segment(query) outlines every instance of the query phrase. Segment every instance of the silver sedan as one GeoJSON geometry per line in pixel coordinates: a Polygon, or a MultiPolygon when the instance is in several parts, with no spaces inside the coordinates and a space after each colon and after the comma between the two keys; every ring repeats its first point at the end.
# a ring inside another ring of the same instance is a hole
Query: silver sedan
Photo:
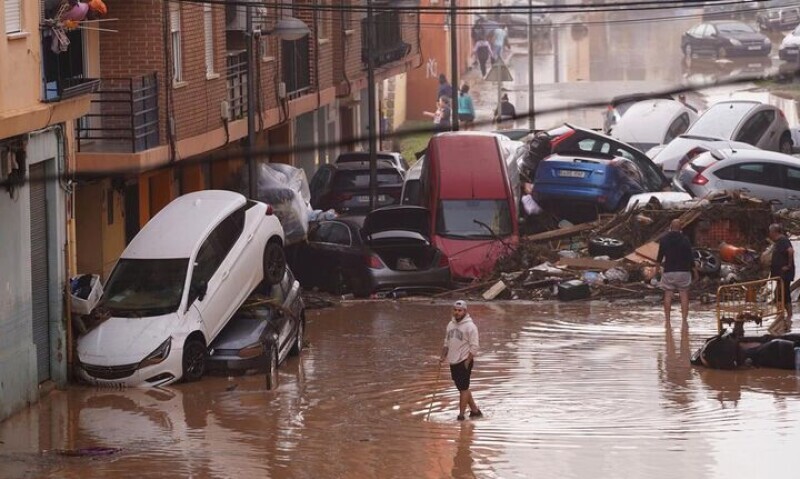
{"type": "Polygon", "coordinates": [[[713,193],[723,191],[736,191],[772,203],[779,208],[800,208],[800,160],[792,156],[779,153],[759,150],[738,150],[724,149],[710,151],[699,155],[679,171],[673,179],[673,187],[678,190],[687,192],[701,198],[713,193]]]}

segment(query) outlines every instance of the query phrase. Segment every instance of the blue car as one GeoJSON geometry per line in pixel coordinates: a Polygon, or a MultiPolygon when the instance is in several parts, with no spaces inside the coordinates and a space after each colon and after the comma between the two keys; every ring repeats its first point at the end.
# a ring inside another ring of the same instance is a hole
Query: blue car
{"type": "Polygon", "coordinates": [[[533,195],[537,202],[546,210],[561,218],[574,222],[582,222],[596,219],[598,213],[607,213],[614,212],[625,206],[632,195],[650,191],[643,173],[633,160],[602,153],[581,152],[576,154],[560,153],[552,155],[539,163],[535,177],[533,195]]]}

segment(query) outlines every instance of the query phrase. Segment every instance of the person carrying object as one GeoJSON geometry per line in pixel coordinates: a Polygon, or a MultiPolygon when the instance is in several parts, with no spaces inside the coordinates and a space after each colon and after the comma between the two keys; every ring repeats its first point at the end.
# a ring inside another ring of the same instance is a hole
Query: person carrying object
{"type": "Polygon", "coordinates": [[[682,319],[685,323],[688,319],[689,307],[689,295],[688,291],[693,279],[694,270],[692,246],[689,240],[682,232],[682,225],[679,219],[674,219],[670,224],[669,230],[659,242],[659,248],[656,262],[658,271],[662,269],[663,261],[663,271],[660,286],[664,291],[663,303],[666,323],[669,323],[673,293],[677,290],[680,298],[682,319]]]}
{"type": "Polygon", "coordinates": [[[450,366],[451,376],[459,393],[459,413],[456,420],[464,421],[467,404],[470,409],[469,418],[476,418],[484,416],[473,399],[470,389],[470,381],[475,357],[478,353],[479,345],[479,337],[477,328],[467,311],[467,303],[461,299],[454,303],[452,317],[447,326],[444,344],[439,362],[441,363],[447,360],[450,366]]]}

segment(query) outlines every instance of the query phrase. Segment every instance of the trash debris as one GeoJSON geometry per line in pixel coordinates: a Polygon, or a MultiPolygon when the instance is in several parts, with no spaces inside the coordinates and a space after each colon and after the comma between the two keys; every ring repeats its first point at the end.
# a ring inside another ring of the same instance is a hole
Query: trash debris
{"type": "Polygon", "coordinates": [[[74,277],[70,279],[71,298],[70,299],[70,309],[72,313],[83,315],[89,315],[101,298],[103,291],[102,283],[99,275],[93,275],[85,274],[74,277]]]}
{"type": "Polygon", "coordinates": [[[562,301],[569,301],[589,298],[591,294],[591,291],[589,287],[585,282],[578,280],[573,280],[569,281],[563,282],[558,285],[558,299],[562,301]]]}
{"type": "Polygon", "coordinates": [[[87,448],[67,449],[56,449],[52,451],[59,455],[73,457],[91,457],[104,456],[116,454],[122,451],[122,448],[102,447],[85,447],[87,448]]]}

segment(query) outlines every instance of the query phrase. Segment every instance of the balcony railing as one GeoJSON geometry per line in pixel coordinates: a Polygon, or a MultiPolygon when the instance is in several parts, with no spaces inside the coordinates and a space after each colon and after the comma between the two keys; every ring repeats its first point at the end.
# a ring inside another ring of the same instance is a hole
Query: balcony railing
{"type": "Polygon", "coordinates": [[[374,44],[369,46],[367,33],[369,26],[366,17],[362,21],[362,61],[367,64],[370,53],[373,57],[375,67],[380,66],[397,61],[405,57],[410,51],[411,46],[403,41],[400,18],[398,12],[381,12],[373,15],[372,35],[374,44]]]}
{"type": "Polygon", "coordinates": [[[81,30],[75,30],[65,33],[70,42],[67,51],[58,53],[52,51],[53,41],[53,34],[51,30],[45,28],[41,33],[42,48],[43,86],[42,99],[46,102],[62,101],[74,97],[95,92],[99,85],[99,80],[85,78],[83,46],[83,34],[81,30]]]}
{"type": "Polygon", "coordinates": [[[310,52],[309,51],[309,36],[293,41],[281,41],[282,67],[282,79],[286,86],[287,97],[290,99],[298,97],[311,90],[310,52]]]}
{"type": "Polygon", "coordinates": [[[246,51],[235,51],[228,53],[226,61],[226,68],[225,72],[229,119],[234,120],[243,118],[247,113],[247,93],[248,69],[246,51]]]}
{"type": "Polygon", "coordinates": [[[91,101],[90,113],[79,119],[76,126],[77,146],[79,151],[118,152],[130,152],[135,153],[155,147],[159,145],[158,79],[156,73],[130,78],[104,78],[98,80],[99,86],[91,101]]]}

